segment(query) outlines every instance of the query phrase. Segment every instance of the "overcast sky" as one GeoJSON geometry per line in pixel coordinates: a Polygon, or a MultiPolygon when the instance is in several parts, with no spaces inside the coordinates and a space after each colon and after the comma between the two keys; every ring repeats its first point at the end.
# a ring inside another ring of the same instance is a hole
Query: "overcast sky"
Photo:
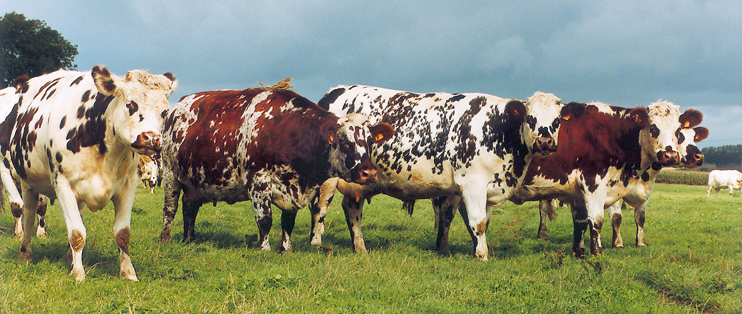
{"type": "Polygon", "coordinates": [[[703,125],[710,129],[710,136],[701,147],[742,143],[742,0],[704,1],[668,0],[614,1],[406,1],[387,4],[382,1],[201,1],[159,0],[112,1],[34,1],[0,0],[3,13],[14,11],[32,19],[42,20],[79,48],[75,63],[82,72],[104,63],[115,74],[122,75],[130,69],[144,69],[154,73],[173,72],[181,82],[170,103],[187,94],[213,89],[240,89],[273,84],[286,77],[293,77],[294,90],[316,103],[327,90],[339,84],[363,84],[417,92],[482,92],[502,97],[524,99],[537,91],[552,92],[565,101],[599,101],[623,107],[645,106],[660,99],[672,101],[683,109],[694,108],[704,113],[703,125]]]}

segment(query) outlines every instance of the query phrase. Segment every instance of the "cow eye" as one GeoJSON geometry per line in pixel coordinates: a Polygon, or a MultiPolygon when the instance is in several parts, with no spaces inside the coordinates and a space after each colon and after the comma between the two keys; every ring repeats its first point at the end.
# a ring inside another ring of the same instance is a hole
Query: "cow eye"
{"type": "Polygon", "coordinates": [[[126,104],[126,108],[128,109],[129,115],[133,115],[138,109],[138,105],[136,102],[132,101],[126,104]]]}
{"type": "Polygon", "coordinates": [[[167,117],[168,111],[169,110],[164,110],[163,112],[162,110],[161,117],[164,119],[167,117]]]}

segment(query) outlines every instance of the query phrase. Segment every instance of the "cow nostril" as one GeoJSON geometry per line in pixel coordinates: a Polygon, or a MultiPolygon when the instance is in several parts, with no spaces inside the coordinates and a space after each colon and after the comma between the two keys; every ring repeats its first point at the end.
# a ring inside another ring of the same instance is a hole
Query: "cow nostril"
{"type": "Polygon", "coordinates": [[[361,173],[361,177],[364,179],[374,179],[376,176],[377,171],[375,170],[362,170],[361,173]]]}

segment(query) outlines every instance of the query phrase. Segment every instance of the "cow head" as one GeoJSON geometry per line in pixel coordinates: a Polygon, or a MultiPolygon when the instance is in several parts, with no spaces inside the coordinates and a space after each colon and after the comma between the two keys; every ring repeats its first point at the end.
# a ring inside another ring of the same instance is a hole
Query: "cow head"
{"type": "Polygon", "coordinates": [[[100,97],[105,97],[110,102],[108,110],[113,127],[112,134],[139,154],[150,155],[161,150],[161,137],[160,128],[169,107],[168,98],[177,86],[177,79],[169,72],[162,75],[153,75],[140,70],[134,70],[127,73],[123,78],[111,75],[107,68],[96,65],[92,70],[92,75],[100,97]]]}
{"type": "Polygon", "coordinates": [[[688,109],[678,118],[681,126],[676,132],[676,136],[678,140],[678,150],[680,154],[682,164],[688,168],[694,168],[702,165],[704,161],[704,155],[701,151],[695,144],[707,138],[709,130],[704,127],[695,127],[702,122],[702,114],[696,110],[688,109]]]}
{"type": "Polygon", "coordinates": [[[565,108],[562,104],[561,99],[550,93],[537,92],[527,99],[525,106],[526,111],[525,122],[522,127],[521,134],[524,143],[529,147],[529,151],[537,154],[543,157],[556,151],[558,134],[561,123],[562,116],[566,114],[568,118],[569,112],[561,112],[565,108]]]}
{"type": "Polygon", "coordinates": [[[672,166],[677,165],[680,161],[680,155],[678,152],[678,138],[675,132],[681,127],[680,118],[680,107],[666,101],[658,101],[647,107],[649,116],[649,127],[642,130],[640,137],[640,143],[644,155],[650,160],[657,163],[662,166],[672,166]]]}
{"type": "Polygon", "coordinates": [[[370,125],[365,116],[358,114],[351,114],[346,117],[339,118],[336,126],[329,127],[324,131],[325,137],[331,145],[330,152],[330,160],[332,171],[341,178],[348,179],[361,184],[374,182],[376,178],[376,169],[371,160],[369,154],[371,144],[380,144],[390,139],[394,133],[394,129],[389,124],[382,122],[372,126],[370,125]]]}

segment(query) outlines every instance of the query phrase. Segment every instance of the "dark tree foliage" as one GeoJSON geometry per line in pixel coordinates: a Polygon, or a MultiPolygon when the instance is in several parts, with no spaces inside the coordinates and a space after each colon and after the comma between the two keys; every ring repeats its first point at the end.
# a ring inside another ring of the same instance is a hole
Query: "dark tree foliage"
{"type": "Polygon", "coordinates": [[[75,69],[78,67],[73,64],[74,57],[78,54],[77,47],[62,37],[60,33],[48,27],[44,21],[32,19],[27,20],[24,15],[11,12],[0,18],[0,88],[9,86],[15,78],[23,74],[33,77],[52,72],[61,68],[68,69],[75,69]]]}
{"type": "Polygon", "coordinates": [[[724,145],[726,146],[714,147],[707,147],[702,149],[704,156],[704,163],[711,163],[715,164],[717,169],[739,169],[742,161],[742,145],[724,145]]]}

